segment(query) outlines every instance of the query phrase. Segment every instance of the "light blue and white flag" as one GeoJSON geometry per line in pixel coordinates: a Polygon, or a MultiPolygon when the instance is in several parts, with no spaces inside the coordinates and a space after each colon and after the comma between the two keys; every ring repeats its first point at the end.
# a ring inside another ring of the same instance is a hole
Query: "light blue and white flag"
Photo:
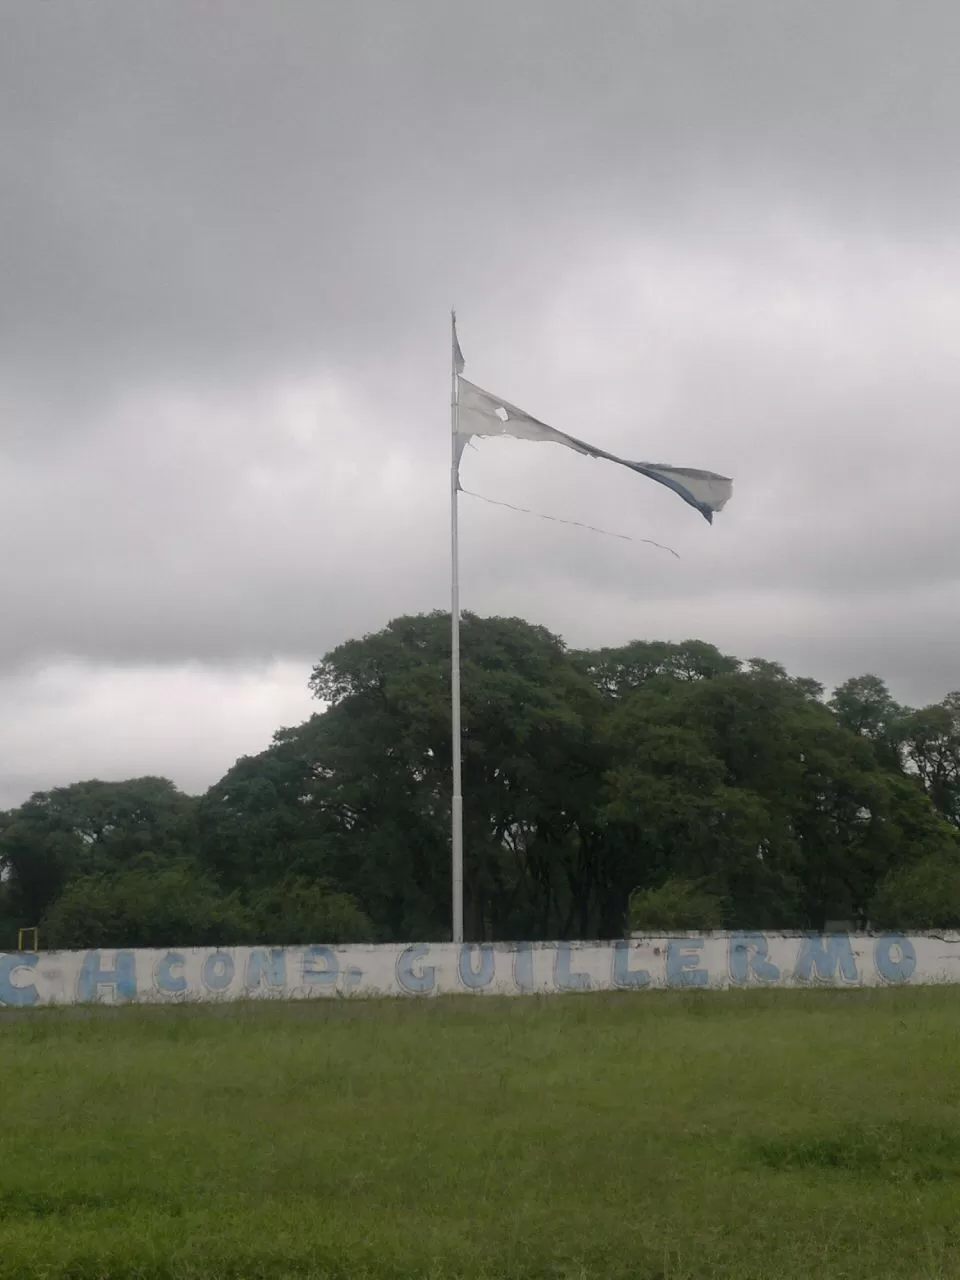
{"type": "MultiPolygon", "coordinates": [[[[558,443],[586,456],[604,459],[624,466],[671,489],[712,523],[713,513],[721,511],[732,495],[732,480],[716,473],[657,463],[631,461],[617,456],[549,426],[526,412],[482,389],[461,376],[459,380],[459,394],[457,436],[457,460],[471,437],[508,436],[526,440],[558,443]]],[[[463,369],[463,357],[455,337],[458,374],[463,369]]]]}

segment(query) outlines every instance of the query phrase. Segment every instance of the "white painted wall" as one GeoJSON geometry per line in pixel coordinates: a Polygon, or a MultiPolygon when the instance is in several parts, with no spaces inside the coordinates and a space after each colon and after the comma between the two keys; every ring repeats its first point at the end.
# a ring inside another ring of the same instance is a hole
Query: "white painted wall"
{"type": "Polygon", "coordinates": [[[375,946],[142,950],[0,954],[0,1006],[19,1007],[89,1003],[219,1001],[243,998],[292,998],[434,995],[469,992],[502,995],[624,989],[827,986],[846,987],[960,982],[960,933],[902,935],[747,933],[634,936],[620,942],[511,943],[456,946],[450,943],[375,946]]]}

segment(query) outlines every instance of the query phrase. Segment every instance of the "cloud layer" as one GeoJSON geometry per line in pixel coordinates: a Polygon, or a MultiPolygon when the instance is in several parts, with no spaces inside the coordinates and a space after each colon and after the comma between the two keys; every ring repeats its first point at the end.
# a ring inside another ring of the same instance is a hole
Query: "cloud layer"
{"type": "Polygon", "coordinates": [[[543,445],[483,440],[464,460],[464,484],[494,499],[675,546],[681,557],[462,499],[463,603],[478,612],[519,612],[585,645],[694,634],[746,655],[762,653],[829,682],[877,669],[906,700],[929,700],[960,684],[955,648],[958,538],[955,334],[960,324],[959,174],[951,159],[960,93],[953,67],[960,17],[954,3],[770,3],[534,3],[216,3],[182,8],[144,0],[131,4],[10,6],[0,47],[0,275],[0,507],[3,682],[10,796],[74,773],[152,771],[200,786],[257,743],[221,709],[234,682],[279,722],[303,701],[310,663],[338,641],[448,600],[448,307],[456,301],[470,377],[561,428],[628,455],[733,474],[736,495],[712,529],[656,485],[543,445]],[[118,746],[155,693],[184,732],[173,752],[166,729],[134,755],[118,746]],[[198,704],[217,726],[218,765],[187,726],[198,704]],[[68,669],[74,691],[58,713],[48,694],[68,669]],[[45,755],[34,747],[47,732],[62,744],[45,755]]]}

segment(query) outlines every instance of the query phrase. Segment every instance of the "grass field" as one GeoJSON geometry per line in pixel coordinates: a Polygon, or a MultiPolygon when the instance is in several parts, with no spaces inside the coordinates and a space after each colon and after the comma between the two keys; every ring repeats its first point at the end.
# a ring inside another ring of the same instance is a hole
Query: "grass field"
{"type": "Polygon", "coordinates": [[[521,1000],[488,999],[9,1012],[0,1016],[0,1276],[209,1280],[309,1277],[471,1278],[716,1277],[960,1277],[960,988],[858,992],[656,993],[521,1000]]]}

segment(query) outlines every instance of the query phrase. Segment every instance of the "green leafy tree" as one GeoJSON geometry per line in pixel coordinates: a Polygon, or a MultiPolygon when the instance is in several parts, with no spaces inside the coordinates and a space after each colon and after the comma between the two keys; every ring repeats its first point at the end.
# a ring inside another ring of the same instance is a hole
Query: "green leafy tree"
{"type": "MultiPolygon", "coordinates": [[[[598,777],[595,728],[602,706],[593,684],[574,666],[561,641],[542,628],[514,619],[482,619],[465,614],[461,631],[466,914],[472,937],[499,936],[516,928],[535,937],[573,931],[592,871],[584,836],[590,825],[598,777]]],[[[364,860],[362,888],[342,868],[335,877],[379,917],[391,912],[390,930],[444,932],[449,918],[450,726],[449,615],[398,619],[377,635],[339,647],[315,669],[311,683],[315,694],[331,704],[329,772],[317,782],[321,804],[336,805],[352,824],[353,853],[364,860]]]]}
{"type": "Polygon", "coordinates": [[[951,693],[940,703],[905,714],[901,721],[903,747],[908,771],[916,777],[934,806],[954,827],[960,827],[960,693],[951,693]]]}
{"type": "Polygon", "coordinates": [[[876,752],[878,761],[885,767],[900,771],[903,763],[902,749],[904,709],[894,701],[884,681],[875,675],[868,674],[847,680],[836,689],[829,704],[841,726],[871,742],[876,752]]]}
{"type": "Polygon", "coordinates": [[[243,757],[200,800],[197,811],[198,838],[203,861],[221,885],[232,889],[261,884],[272,885],[286,876],[328,877],[337,841],[344,834],[337,815],[314,804],[317,783],[323,776],[329,721],[318,714],[297,728],[278,730],[270,748],[256,756],[243,757]]]}
{"type": "MultiPolygon", "coordinates": [[[[828,918],[864,919],[914,866],[949,867],[960,841],[960,694],[917,712],[902,709],[875,675],[845,682],[825,704],[823,686],[758,657],[742,662],[703,642],[636,642],[617,648],[570,652],[554,634],[518,619],[467,616],[462,623],[463,731],[466,927],[470,939],[620,936],[630,908],[669,921],[720,919],[734,928],[821,927],[828,918]]],[[[24,923],[85,944],[219,940],[291,942],[442,938],[449,933],[451,772],[449,614],[397,618],[379,632],[337,647],[314,668],[310,684],[326,709],[300,725],[278,730],[266,752],[241,759],[198,801],[161,779],[83,783],[38,794],[0,818],[0,946],[24,923]]]]}
{"type": "Polygon", "coordinates": [[[704,680],[737,672],[741,665],[738,659],[723,654],[713,646],[701,641],[689,640],[678,644],[663,642],[635,641],[625,646],[576,652],[571,655],[575,663],[591,680],[600,692],[609,697],[620,698],[658,678],[680,681],[704,680]]]}
{"type": "Polygon", "coordinates": [[[881,767],[869,742],[841,726],[819,699],[818,685],[789,678],[778,666],[754,661],[741,671],[698,682],[658,682],[639,689],[624,701],[607,728],[619,744],[621,759],[608,773],[608,818],[628,833],[634,857],[622,859],[641,888],[657,886],[666,876],[709,877],[730,904],[730,922],[737,927],[822,927],[827,918],[864,917],[877,883],[892,866],[950,846],[950,835],[917,785],[900,774],[881,767]]]}
{"type": "Polygon", "coordinates": [[[0,951],[11,951],[16,948],[18,939],[18,922],[13,905],[8,884],[0,880],[0,951]]]}
{"type": "MultiPolygon", "coordinates": [[[[450,925],[449,845],[451,790],[449,614],[397,619],[380,632],[338,647],[315,668],[310,685],[328,709],[297,728],[282,731],[264,755],[239,763],[201,802],[199,820],[203,858],[223,883],[252,889],[288,875],[323,879],[361,903],[379,939],[444,936],[450,925]]],[[[516,619],[480,619],[467,614],[462,625],[466,899],[467,932],[473,937],[568,934],[589,929],[599,844],[594,819],[601,768],[597,727],[603,709],[600,695],[554,635],[516,619]]]]}
{"type": "Polygon", "coordinates": [[[164,861],[190,856],[195,848],[194,801],[165,779],[147,777],[123,782],[88,781],[37,793],[17,809],[0,815],[0,872],[6,879],[13,916],[26,925],[36,924],[70,882],[77,878],[101,874],[123,867],[147,852],[164,861]]]}

